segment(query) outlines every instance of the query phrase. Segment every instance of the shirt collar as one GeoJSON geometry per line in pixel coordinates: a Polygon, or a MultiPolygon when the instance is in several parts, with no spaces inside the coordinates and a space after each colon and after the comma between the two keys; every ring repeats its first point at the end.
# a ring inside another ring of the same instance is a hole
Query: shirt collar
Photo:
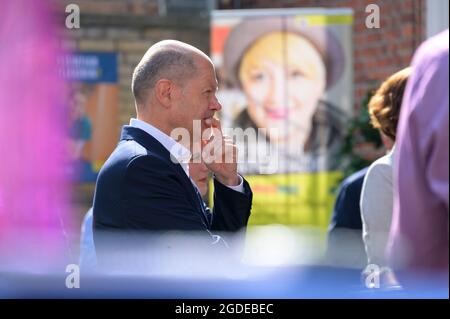
{"type": "Polygon", "coordinates": [[[131,118],[130,122],[130,126],[141,129],[153,137],[159,142],[168,150],[171,155],[171,160],[175,159],[182,167],[188,177],[189,175],[189,166],[188,164],[191,156],[191,152],[185,147],[163,132],[152,125],[139,119],[131,118]]]}

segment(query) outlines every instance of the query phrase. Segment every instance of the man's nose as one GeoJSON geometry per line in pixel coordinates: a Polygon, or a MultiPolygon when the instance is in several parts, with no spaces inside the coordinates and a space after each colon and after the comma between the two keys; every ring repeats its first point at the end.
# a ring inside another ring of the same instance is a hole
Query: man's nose
{"type": "Polygon", "coordinates": [[[210,107],[209,105],[210,110],[213,110],[217,112],[221,110],[222,108],[221,104],[220,103],[217,98],[218,97],[214,97],[214,99],[210,105],[210,107]]]}

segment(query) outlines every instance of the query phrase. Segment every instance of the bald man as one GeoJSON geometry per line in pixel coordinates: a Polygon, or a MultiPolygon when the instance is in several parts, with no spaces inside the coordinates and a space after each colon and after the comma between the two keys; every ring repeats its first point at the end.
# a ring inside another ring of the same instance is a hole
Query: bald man
{"type": "Polygon", "coordinates": [[[216,97],[217,81],[214,67],[209,57],[193,46],[175,40],[164,40],[150,47],[134,70],[132,81],[132,91],[134,96],[137,116],[131,119],[130,124],[123,127],[119,144],[101,169],[97,181],[93,204],[94,224],[94,239],[97,250],[99,241],[99,234],[107,232],[154,231],[196,231],[203,234],[213,243],[218,243],[217,236],[213,235],[214,231],[235,232],[246,226],[250,213],[252,198],[252,193],[247,181],[237,173],[236,152],[235,145],[228,139],[221,135],[220,123],[214,117],[215,112],[220,111],[221,106],[216,97]],[[195,120],[199,121],[202,131],[212,127],[215,142],[220,141],[222,153],[207,162],[207,168],[214,173],[214,208],[212,213],[207,210],[199,193],[189,177],[189,160],[193,151],[195,140],[191,143],[175,140],[173,133],[181,129],[193,136],[195,120]],[[226,154],[232,154],[231,161],[218,161],[226,154]]]}

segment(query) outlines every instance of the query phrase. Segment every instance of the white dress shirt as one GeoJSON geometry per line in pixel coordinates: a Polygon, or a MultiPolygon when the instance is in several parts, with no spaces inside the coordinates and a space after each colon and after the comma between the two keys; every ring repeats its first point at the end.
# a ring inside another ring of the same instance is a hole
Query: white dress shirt
{"type": "MultiPolygon", "coordinates": [[[[148,123],[138,119],[132,118],[130,121],[130,126],[141,129],[153,137],[159,142],[168,150],[171,155],[171,159],[175,162],[179,163],[186,174],[189,178],[189,161],[191,157],[191,152],[185,147],[163,132],[152,125],[148,123]]],[[[239,185],[233,186],[224,185],[231,189],[239,192],[244,193],[243,178],[238,174],[240,181],[239,185]]]]}

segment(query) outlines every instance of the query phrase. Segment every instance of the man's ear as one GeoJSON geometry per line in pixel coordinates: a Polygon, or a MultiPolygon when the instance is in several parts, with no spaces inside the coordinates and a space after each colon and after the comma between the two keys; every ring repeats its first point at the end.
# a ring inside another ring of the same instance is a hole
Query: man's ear
{"type": "Polygon", "coordinates": [[[162,79],[158,81],[157,82],[155,86],[155,91],[156,97],[161,104],[162,105],[167,108],[171,106],[173,98],[173,91],[174,87],[172,82],[170,80],[166,79],[162,79]]]}

